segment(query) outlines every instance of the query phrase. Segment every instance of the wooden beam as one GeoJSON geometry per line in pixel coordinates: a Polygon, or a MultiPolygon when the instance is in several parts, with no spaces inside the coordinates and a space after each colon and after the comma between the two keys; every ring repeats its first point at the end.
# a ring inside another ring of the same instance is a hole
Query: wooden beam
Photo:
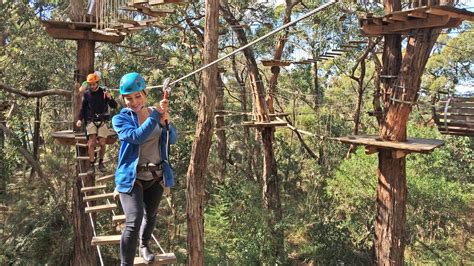
{"type": "Polygon", "coordinates": [[[386,16],[391,20],[398,21],[407,21],[408,19],[407,13],[403,13],[401,14],[390,14],[386,16]]]}
{"type": "Polygon", "coordinates": [[[361,30],[367,35],[380,35],[398,33],[406,32],[406,31],[414,29],[429,28],[442,27],[446,25],[451,19],[447,16],[431,16],[425,19],[417,19],[401,22],[395,23],[388,25],[364,25],[361,30]]]}
{"type": "Polygon", "coordinates": [[[46,32],[54,39],[77,40],[87,40],[100,42],[113,43],[119,43],[124,40],[124,36],[117,36],[105,35],[90,31],[78,30],[65,29],[59,28],[46,28],[46,32]]]}
{"type": "Polygon", "coordinates": [[[398,159],[402,158],[409,154],[410,152],[402,150],[393,150],[392,153],[392,157],[398,159]]]}
{"type": "Polygon", "coordinates": [[[365,155],[366,153],[368,155],[373,154],[378,152],[378,148],[377,147],[368,145],[369,146],[365,146],[365,155]]]}

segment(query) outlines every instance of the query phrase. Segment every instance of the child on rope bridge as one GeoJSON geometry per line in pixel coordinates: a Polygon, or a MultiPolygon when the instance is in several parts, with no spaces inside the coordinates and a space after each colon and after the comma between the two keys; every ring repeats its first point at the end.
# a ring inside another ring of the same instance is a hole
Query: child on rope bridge
{"type": "Polygon", "coordinates": [[[174,186],[174,179],[172,170],[168,160],[168,143],[173,145],[176,141],[176,132],[174,126],[167,123],[170,118],[168,111],[168,102],[166,98],[159,102],[156,107],[147,107],[147,93],[145,89],[145,81],[140,74],[133,72],[122,76],[120,83],[120,94],[126,106],[112,120],[113,127],[118,134],[121,143],[117,169],[115,175],[116,190],[119,194],[121,204],[125,214],[126,220],[120,243],[120,249],[121,265],[133,265],[135,252],[138,240],[140,240],[140,254],[147,263],[154,261],[154,254],[150,249],[149,242],[156,223],[158,207],[163,194],[164,189],[174,186]]]}
{"type": "Polygon", "coordinates": [[[87,76],[87,89],[84,91],[83,100],[76,125],[79,129],[82,125],[82,120],[86,121],[86,133],[88,137],[88,151],[90,164],[92,173],[95,173],[95,164],[96,160],[95,155],[95,149],[98,141],[100,146],[98,167],[101,172],[105,172],[105,167],[103,161],[106,149],[106,140],[109,130],[107,123],[110,119],[110,115],[108,113],[108,105],[112,108],[117,108],[117,103],[110,94],[104,87],[99,86],[100,76],[96,73],[92,73],[87,76]]]}

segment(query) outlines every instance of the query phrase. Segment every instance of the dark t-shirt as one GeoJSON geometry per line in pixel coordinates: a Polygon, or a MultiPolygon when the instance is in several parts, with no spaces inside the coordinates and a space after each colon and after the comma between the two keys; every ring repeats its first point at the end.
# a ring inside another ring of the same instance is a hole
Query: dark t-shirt
{"type": "Polygon", "coordinates": [[[83,99],[81,109],[79,115],[79,120],[83,119],[88,122],[93,121],[100,121],[109,120],[110,116],[108,114],[108,105],[112,108],[117,108],[117,102],[113,99],[108,99],[105,95],[104,88],[100,87],[97,91],[93,92],[89,89],[84,92],[83,99]]]}

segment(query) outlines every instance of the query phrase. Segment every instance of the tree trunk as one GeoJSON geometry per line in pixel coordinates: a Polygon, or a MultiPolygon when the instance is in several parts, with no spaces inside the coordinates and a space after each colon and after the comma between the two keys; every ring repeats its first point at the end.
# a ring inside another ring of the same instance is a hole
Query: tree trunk
{"type": "MultiPolygon", "coordinates": [[[[319,90],[318,77],[318,65],[317,61],[314,61],[313,66],[313,82],[314,90],[313,90],[315,102],[315,107],[317,110],[322,102],[322,94],[319,90]]],[[[313,58],[316,58],[314,55],[313,58]]]]}
{"type": "MultiPolygon", "coordinates": [[[[218,156],[221,161],[219,168],[219,173],[218,182],[223,185],[226,175],[227,155],[226,134],[223,128],[225,125],[224,116],[216,117],[216,129],[217,142],[217,146],[218,156]]],[[[219,77],[218,82],[217,90],[216,105],[216,110],[224,110],[224,85],[223,81],[219,77]]]]}
{"type": "MultiPolygon", "coordinates": [[[[254,177],[252,169],[253,163],[255,159],[254,155],[254,151],[261,149],[258,147],[254,147],[251,145],[250,132],[250,127],[244,127],[244,140],[243,140],[245,147],[246,152],[244,156],[242,156],[241,165],[245,165],[246,175],[249,177],[254,177]]],[[[244,79],[239,75],[239,71],[237,67],[237,63],[235,57],[236,56],[232,56],[232,67],[234,74],[234,76],[239,85],[240,91],[240,110],[245,113],[248,111],[248,101],[244,79]]],[[[248,121],[248,114],[244,114],[242,118],[243,121],[248,121]]]]}
{"type": "MultiPolygon", "coordinates": [[[[38,155],[39,151],[40,139],[40,118],[41,120],[40,113],[40,98],[36,98],[35,117],[33,133],[33,142],[32,140],[33,146],[33,156],[36,161],[38,161],[39,156],[38,155]]],[[[30,179],[32,179],[35,173],[34,169],[32,169],[30,175],[30,179]]]]}
{"type": "MultiPolygon", "coordinates": [[[[187,265],[204,265],[204,219],[203,215],[204,187],[208,156],[211,143],[216,97],[217,78],[218,72],[217,65],[213,65],[203,71],[203,93],[201,96],[196,129],[195,139],[193,143],[190,163],[187,174],[187,182],[186,204],[188,232],[187,238],[188,254],[187,265]]],[[[217,59],[218,51],[218,32],[219,0],[206,0],[205,5],[206,12],[205,17],[204,46],[204,52],[203,56],[205,65],[217,59]]]]}
{"type": "MultiPolygon", "coordinates": [[[[89,218],[84,211],[85,205],[82,199],[81,189],[82,185],[80,178],[76,176],[76,181],[73,190],[72,209],[74,232],[75,237],[74,242],[73,255],[71,261],[71,265],[97,265],[97,252],[91,245],[91,241],[93,233],[89,218]]],[[[73,124],[77,120],[82,100],[82,95],[79,91],[80,84],[86,79],[86,76],[94,71],[94,57],[95,41],[79,40],[77,43],[77,68],[75,78],[75,85],[72,99],[73,117],[74,119],[73,124]]],[[[77,170],[78,174],[80,169],[84,170],[88,168],[88,163],[82,160],[78,161],[77,170]]],[[[83,178],[85,186],[93,186],[94,182],[94,178],[89,177],[83,178]]],[[[79,156],[88,156],[87,149],[81,148],[79,151],[79,156]]]]}
{"type": "MultiPolygon", "coordinates": [[[[401,49],[401,35],[385,35],[383,59],[383,74],[398,76],[398,79],[384,79],[384,105],[386,114],[383,118],[380,129],[380,135],[382,139],[397,141],[405,141],[407,137],[407,123],[413,104],[390,101],[390,98],[410,102],[416,102],[422,75],[431,50],[438,36],[441,29],[422,29],[414,31],[413,35],[408,38],[406,52],[402,62],[401,49]]],[[[375,243],[376,261],[378,265],[403,265],[404,261],[406,210],[406,204],[407,194],[405,157],[399,158],[393,158],[391,150],[380,149],[378,157],[379,163],[377,174],[378,178],[377,193],[377,212],[375,226],[375,243]]],[[[386,13],[400,10],[400,1],[387,1],[385,5],[386,13]]]]}
{"type": "MultiPolygon", "coordinates": [[[[277,166],[273,151],[274,128],[270,127],[264,127],[261,131],[262,142],[264,151],[263,184],[263,197],[264,207],[269,210],[268,224],[271,231],[271,238],[270,249],[272,253],[270,260],[274,260],[271,264],[284,262],[284,243],[283,230],[276,225],[281,222],[282,215],[279,191],[279,179],[277,173],[277,166]]],[[[258,69],[253,51],[250,47],[243,50],[246,60],[249,73],[256,111],[257,117],[257,121],[270,121],[268,114],[273,111],[273,102],[271,94],[267,102],[263,99],[264,94],[264,87],[258,69]],[[270,105],[272,110],[268,110],[270,105]]],[[[224,18],[230,25],[235,26],[239,24],[232,13],[226,0],[221,0],[221,8],[224,18]]],[[[236,27],[232,27],[241,46],[248,44],[245,32],[240,28],[236,27]]],[[[285,39],[280,39],[278,47],[275,52],[274,58],[281,58],[285,39]]],[[[279,69],[272,67],[272,71],[273,75],[270,81],[271,85],[275,90],[279,69]]]]}

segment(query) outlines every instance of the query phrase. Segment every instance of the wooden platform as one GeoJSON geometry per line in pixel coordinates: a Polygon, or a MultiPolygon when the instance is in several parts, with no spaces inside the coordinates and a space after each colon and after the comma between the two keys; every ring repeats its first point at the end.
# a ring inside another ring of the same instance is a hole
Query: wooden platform
{"type": "Polygon", "coordinates": [[[448,6],[424,6],[416,8],[401,11],[393,12],[384,16],[378,17],[374,17],[369,14],[359,19],[360,26],[365,35],[370,36],[378,36],[388,34],[407,34],[412,30],[428,28],[450,28],[459,26],[463,20],[474,21],[474,12],[467,11],[466,9],[460,9],[448,6]]]}
{"type": "Polygon", "coordinates": [[[438,101],[438,106],[433,109],[434,115],[434,119],[440,133],[444,134],[464,136],[474,136],[474,97],[452,97],[439,102],[438,101]]]}
{"type": "Polygon", "coordinates": [[[113,43],[119,43],[123,41],[125,36],[120,36],[106,35],[91,31],[97,24],[89,22],[70,22],[47,20],[41,20],[42,23],[46,31],[51,37],[55,39],[76,40],[88,40],[100,42],[113,43]]]}
{"type": "MultiPolygon", "coordinates": [[[[79,142],[85,142],[85,133],[75,133],[71,130],[65,130],[61,131],[53,132],[51,135],[56,141],[58,144],[67,145],[76,145],[77,139],[76,141],[76,136],[79,137],[79,142]]],[[[116,142],[118,138],[116,132],[111,129],[109,129],[109,134],[107,138],[106,143],[110,145],[116,142]]]]}
{"type": "Polygon", "coordinates": [[[135,257],[134,261],[134,265],[139,265],[143,266],[148,265],[155,265],[174,264],[178,262],[174,253],[165,253],[163,254],[155,254],[155,258],[153,262],[149,264],[146,263],[142,257],[135,257]]]}
{"type": "Polygon", "coordinates": [[[444,144],[444,141],[440,140],[432,139],[408,138],[406,142],[402,142],[390,141],[383,140],[377,135],[355,135],[351,136],[334,138],[344,143],[360,145],[365,145],[368,149],[368,154],[375,152],[378,149],[390,149],[402,151],[406,153],[414,152],[415,153],[428,153],[432,151],[436,148],[444,144]]]}

